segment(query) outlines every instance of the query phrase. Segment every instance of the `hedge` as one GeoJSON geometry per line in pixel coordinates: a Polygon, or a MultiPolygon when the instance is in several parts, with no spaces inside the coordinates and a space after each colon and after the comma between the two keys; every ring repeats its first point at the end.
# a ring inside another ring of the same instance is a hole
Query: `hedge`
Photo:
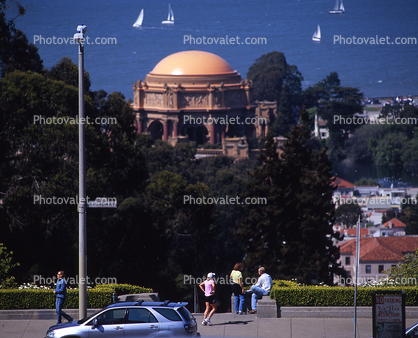
{"type": "MultiPolygon", "coordinates": [[[[278,305],[283,306],[354,306],[354,287],[340,287],[318,286],[278,286],[275,282],[270,293],[270,298],[275,299],[278,305]]],[[[418,287],[363,287],[359,286],[357,289],[357,306],[372,306],[372,292],[399,291],[405,291],[405,306],[418,306],[418,287]]]]}
{"type": "MultiPolygon", "coordinates": [[[[48,290],[42,289],[0,289],[0,309],[54,309],[56,297],[52,289],[48,290]]],[[[111,303],[113,292],[117,295],[154,292],[152,289],[126,284],[107,284],[94,287],[96,288],[87,289],[87,308],[103,308],[111,303]]],[[[73,308],[75,309],[79,307],[78,289],[67,289],[67,298],[64,307],[67,308],[73,308]]]]}

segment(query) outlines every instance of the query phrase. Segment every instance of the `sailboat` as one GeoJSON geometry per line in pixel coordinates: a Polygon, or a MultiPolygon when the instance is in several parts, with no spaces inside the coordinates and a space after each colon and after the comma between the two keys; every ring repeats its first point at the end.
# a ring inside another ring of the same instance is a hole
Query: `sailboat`
{"type": "Polygon", "coordinates": [[[345,9],[342,0],[336,0],[336,2],[334,8],[334,9],[329,11],[329,14],[343,14],[345,13],[345,9]]]}
{"type": "Polygon", "coordinates": [[[319,42],[321,41],[321,32],[319,24],[317,28],[317,29],[314,33],[312,37],[313,42],[314,41],[319,42]]]}
{"type": "Polygon", "coordinates": [[[133,25],[133,27],[141,27],[142,25],[143,20],[144,16],[144,9],[142,9],[139,15],[137,20],[136,21],[133,25]]]}
{"type": "Polygon", "coordinates": [[[169,7],[167,20],[162,21],[162,24],[174,24],[174,16],[173,12],[171,8],[171,6],[169,3],[169,7]]]}

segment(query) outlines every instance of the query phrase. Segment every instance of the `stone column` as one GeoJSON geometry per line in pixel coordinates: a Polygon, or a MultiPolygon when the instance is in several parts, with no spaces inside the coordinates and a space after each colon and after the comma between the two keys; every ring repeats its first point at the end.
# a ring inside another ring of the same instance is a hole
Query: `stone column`
{"type": "Polygon", "coordinates": [[[174,121],[172,121],[173,125],[173,133],[172,137],[175,138],[178,136],[178,121],[176,120],[174,121]]]}
{"type": "MultiPolygon", "coordinates": [[[[212,119],[212,122],[209,127],[210,133],[210,142],[211,144],[215,144],[215,125],[212,119]]],[[[209,115],[210,118],[213,116],[209,115]]]]}
{"type": "Polygon", "coordinates": [[[167,141],[168,139],[168,122],[166,119],[165,121],[161,121],[163,124],[163,141],[167,141]]]}

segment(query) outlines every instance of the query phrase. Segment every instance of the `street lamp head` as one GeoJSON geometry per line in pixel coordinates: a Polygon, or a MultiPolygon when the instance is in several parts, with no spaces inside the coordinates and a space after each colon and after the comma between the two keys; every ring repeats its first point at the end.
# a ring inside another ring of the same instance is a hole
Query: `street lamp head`
{"type": "Polygon", "coordinates": [[[74,34],[74,38],[77,43],[81,43],[84,39],[84,35],[87,30],[87,28],[84,24],[77,26],[77,32],[78,33],[74,34]]]}
{"type": "Polygon", "coordinates": [[[77,32],[80,33],[85,34],[87,30],[87,29],[86,25],[80,24],[82,25],[78,25],[77,28],[77,32]]]}

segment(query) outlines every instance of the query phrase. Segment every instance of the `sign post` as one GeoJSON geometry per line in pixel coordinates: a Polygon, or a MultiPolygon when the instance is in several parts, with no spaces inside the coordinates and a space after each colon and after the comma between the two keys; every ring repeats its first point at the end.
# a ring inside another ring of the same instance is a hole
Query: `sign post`
{"type": "Polygon", "coordinates": [[[405,338],[405,291],[373,291],[372,293],[373,309],[373,338],[405,338]]]}

